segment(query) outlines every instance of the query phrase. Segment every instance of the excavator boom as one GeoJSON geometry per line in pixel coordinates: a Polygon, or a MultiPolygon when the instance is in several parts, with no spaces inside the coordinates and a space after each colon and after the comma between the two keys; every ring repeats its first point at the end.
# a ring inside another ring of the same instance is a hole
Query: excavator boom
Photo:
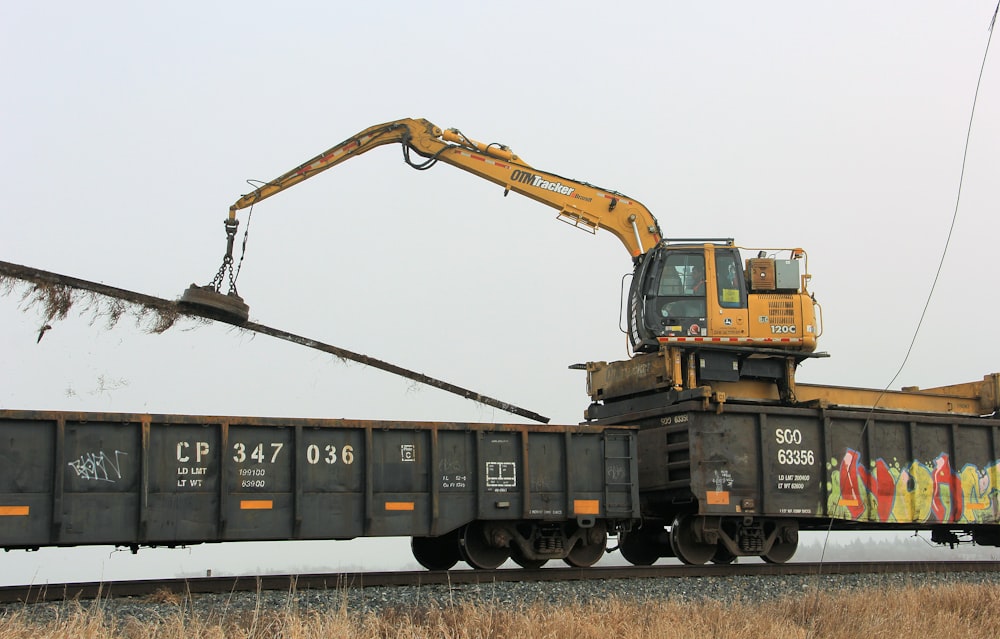
{"type": "Polygon", "coordinates": [[[661,234],[657,221],[645,206],[619,193],[536,169],[525,163],[506,146],[474,141],[455,129],[444,130],[423,119],[402,119],[367,128],[240,198],[230,207],[229,219],[234,221],[237,212],[337,165],[377,147],[393,143],[402,143],[407,162],[416,169],[427,169],[439,160],[502,186],[505,194],[512,191],[557,209],[559,219],[595,234],[599,228],[610,231],[624,244],[633,260],[637,260],[660,242],[661,234]],[[421,162],[411,160],[411,151],[425,159],[421,162]]]}

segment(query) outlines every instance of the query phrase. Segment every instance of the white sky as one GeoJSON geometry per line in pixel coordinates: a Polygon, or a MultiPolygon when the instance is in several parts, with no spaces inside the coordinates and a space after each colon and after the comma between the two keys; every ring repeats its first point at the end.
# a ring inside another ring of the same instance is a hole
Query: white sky
{"type": "MultiPolygon", "coordinates": [[[[536,167],[620,191],[647,204],[670,237],[733,237],[745,247],[805,247],[826,324],[820,347],[832,356],[801,368],[802,382],[882,387],[902,363],[937,268],[955,204],[968,119],[995,1],[954,2],[692,3],[671,2],[343,3],[64,2],[0,4],[0,70],[4,79],[0,124],[0,168],[7,181],[0,217],[0,259],[169,298],[212,278],[224,250],[223,218],[250,178],[268,180],[371,124],[420,116],[483,141],[504,143],[536,167]]],[[[240,286],[254,320],[392,362],[552,417],[554,423],[577,423],[587,403],[583,373],[566,369],[570,363],[625,358],[625,338],[618,330],[618,289],[631,260],[612,234],[590,236],[556,222],[552,210],[445,165],[420,173],[404,165],[398,147],[383,147],[256,206],[240,286]]],[[[466,421],[523,421],[499,411],[297,346],[212,325],[148,336],[125,320],[111,332],[78,316],[59,323],[36,345],[40,318],[11,296],[0,298],[0,408],[466,421]]],[[[957,224],[934,298],[909,363],[894,385],[931,386],[977,380],[1000,369],[992,322],[999,313],[993,255],[1000,224],[1000,63],[994,42],[979,95],[957,224]]],[[[49,552],[0,556],[6,579],[62,579],[66,555],[49,552]]],[[[327,544],[331,565],[371,556],[347,544],[327,544]]]]}

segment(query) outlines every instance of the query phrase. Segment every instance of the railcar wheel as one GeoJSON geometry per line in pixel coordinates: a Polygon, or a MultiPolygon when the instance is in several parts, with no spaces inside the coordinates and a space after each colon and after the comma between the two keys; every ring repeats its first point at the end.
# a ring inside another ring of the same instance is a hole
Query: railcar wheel
{"type": "Polygon", "coordinates": [[[716,550],[710,560],[713,564],[733,564],[736,560],[736,555],[731,552],[730,550],[720,543],[717,545],[716,550]]]}
{"type": "Polygon", "coordinates": [[[697,520],[696,517],[683,515],[676,518],[670,530],[670,543],[675,554],[683,563],[691,565],[702,565],[715,555],[717,548],[717,544],[709,544],[697,541],[694,537],[694,525],[697,520]]]}
{"type": "Polygon", "coordinates": [[[603,521],[599,521],[591,528],[585,531],[584,538],[580,539],[570,550],[564,560],[570,566],[582,568],[590,567],[602,558],[605,553],[607,544],[607,528],[603,521]]]}
{"type": "Polygon", "coordinates": [[[544,559],[539,560],[526,558],[518,546],[512,545],[510,553],[510,557],[515,563],[523,568],[530,569],[536,569],[540,568],[546,564],[548,560],[544,559]]]}
{"type": "Polygon", "coordinates": [[[781,541],[775,541],[769,551],[760,557],[766,562],[773,564],[782,564],[788,561],[793,556],[797,549],[797,539],[795,542],[781,541]]]}
{"type": "Polygon", "coordinates": [[[651,532],[646,528],[638,529],[623,535],[619,540],[619,549],[622,555],[629,563],[639,566],[650,566],[660,558],[656,537],[662,532],[662,527],[657,527],[657,529],[651,532]]]}
{"type": "Polygon", "coordinates": [[[462,553],[466,562],[474,568],[488,570],[496,569],[510,557],[510,548],[491,545],[487,536],[490,532],[487,526],[479,522],[475,522],[466,526],[462,534],[462,553]]]}
{"type": "Polygon", "coordinates": [[[411,552],[420,565],[429,570],[447,570],[453,567],[460,559],[460,553],[458,535],[453,533],[437,537],[412,537],[411,542],[411,552]]]}

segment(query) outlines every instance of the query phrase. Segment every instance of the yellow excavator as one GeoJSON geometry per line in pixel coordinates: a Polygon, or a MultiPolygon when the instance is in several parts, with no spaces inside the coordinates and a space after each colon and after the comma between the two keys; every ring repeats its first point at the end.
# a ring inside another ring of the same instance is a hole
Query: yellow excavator
{"type": "MultiPolygon", "coordinates": [[[[476,142],[456,129],[444,130],[423,119],[403,119],[367,128],[242,197],[231,206],[226,221],[227,247],[222,266],[211,285],[189,287],[179,301],[205,308],[231,322],[247,321],[249,309],[236,292],[232,253],[238,223],[237,212],[376,147],[399,142],[406,164],[423,171],[440,161],[497,184],[506,196],[512,191],[557,209],[557,219],[591,233],[608,230],[623,243],[634,264],[627,309],[627,333],[632,354],[656,354],[666,359],[666,372],[657,378],[672,389],[693,388],[701,382],[759,379],[776,383],[783,395],[791,394],[793,369],[803,358],[826,355],[814,352],[820,335],[819,306],[806,288],[810,278],[805,251],[801,249],[743,249],[731,239],[664,239],[658,221],[643,204],[618,192],[531,167],[503,144],[476,142]],[[229,292],[222,290],[228,270],[229,292]]],[[[605,366],[602,379],[613,387],[605,366]]]]}

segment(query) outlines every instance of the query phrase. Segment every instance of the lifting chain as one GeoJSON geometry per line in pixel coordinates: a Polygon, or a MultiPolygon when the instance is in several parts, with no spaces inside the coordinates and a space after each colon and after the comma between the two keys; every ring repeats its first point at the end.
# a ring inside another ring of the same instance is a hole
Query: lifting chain
{"type": "Polygon", "coordinates": [[[226,219],[225,223],[227,239],[227,247],[222,264],[212,281],[210,285],[215,291],[221,293],[221,288],[228,271],[229,289],[228,294],[238,295],[236,285],[236,276],[233,266],[233,250],[236,232],[239,222],[235,219],[226,219]]]}

